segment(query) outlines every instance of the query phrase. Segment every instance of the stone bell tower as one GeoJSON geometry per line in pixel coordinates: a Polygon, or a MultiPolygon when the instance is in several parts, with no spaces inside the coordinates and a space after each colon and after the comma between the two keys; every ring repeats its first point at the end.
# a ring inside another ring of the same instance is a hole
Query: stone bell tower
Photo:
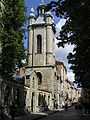
{"type": "Polygon", "coordinates": [[[38,13],[37,18],[34,14],[34,10],[35,9],[31,8],[29,20],[29,34],[28,39],[29,37],[28,42],[28,64],[30,67],[37,66],[46,66],[51,65],[52,67],[55,63],[54,56],[54,49],[55,41],[54,36],[55,28],[53,20],[53,18],[50,12],[45,12],[45,10],[46,4],[42,1],[39,5],[37,9],[38,13]]]}
{"type": "Polygon", "coordinates": [[[55,60],[54,56],[55,50],[54,52],[55,40],[55,36],[54,38],[55,31],[55,27],[52,14],[49,12],[47,12],[45,11],[46,5],[43,0],[42,0],[40,4],[38,5],[37,12],[37,16],[35,16],[33,7],[30,11],[29,21],[29,25],[28,40],[28,65],[27,69],[30,70],[35,70],[39,79],[38,84],[38,89],[42,91],[47,91],[49,96],[47,96],[48,99],[50,97],[51,102],[50,103],[53,108],[53,102],[52,100],[54,96],[55,77],[55,60]],[[50,96],[49,94],[50,92],[50,96]]]}

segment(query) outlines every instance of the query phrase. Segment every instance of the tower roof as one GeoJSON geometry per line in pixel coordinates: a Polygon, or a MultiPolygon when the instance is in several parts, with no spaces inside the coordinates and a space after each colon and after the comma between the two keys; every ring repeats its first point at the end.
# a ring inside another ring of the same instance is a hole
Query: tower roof
{"type": "Polygon", "coordinates": [[[41,0],[41,1],[38,6],[37,11],[38,9],[38,17],[40,15],[44,15],[45,14],[46,2],[45,4],[44,0],[41,0]]]}
{"type": "Polygon", "coordinates": [[[33,6],[30,10],[30,17],[35,17],[34,10],[33,6]]]}
{"type": "Polygon", "coordinates": [[[35,24],[45,24],[45,22],[43,16],[38,16],[38,17],[35,22],[35,24]]]}
{"type": "Polygon", "coordinates": [[[34,9],[33,6],[30,10],[31,13],[34,13],[34,9]]]}
{"type": "Polygon", "coordinates": [[[53,16],[49,10],[47,13],[46,11],[46,16],[51,16],[53,19],[53,16]]]}

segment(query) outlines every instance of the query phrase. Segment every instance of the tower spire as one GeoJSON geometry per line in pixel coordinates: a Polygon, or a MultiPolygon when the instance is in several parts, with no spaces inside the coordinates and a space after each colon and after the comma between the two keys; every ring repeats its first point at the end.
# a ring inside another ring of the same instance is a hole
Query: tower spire
{"type": "Polygon", "coordinates": [[[31,7],[30,12],[30,17],[35,17],[34,13],[34,9],[35,8],[31,7]]]}
{"type": "Polygon", "coordinates": [[[44,3],[44,0],[41,0],[41,3],[44,3]]]}

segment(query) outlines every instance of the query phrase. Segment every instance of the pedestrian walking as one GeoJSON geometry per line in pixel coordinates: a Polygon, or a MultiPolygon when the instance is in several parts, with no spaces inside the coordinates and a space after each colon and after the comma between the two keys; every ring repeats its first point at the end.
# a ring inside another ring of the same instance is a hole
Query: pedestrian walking
{"type": "Polygon", "coordinates": [[[68,108],[68,104],[66,100],[65,105],[65,109],[67,112],[68,108]]]}
{"type": "Polygon", "coordinates": [[[83,104],[86,115],[89,111],[89,100],[87,95],[86,94],[83,98],[83,104]]]}

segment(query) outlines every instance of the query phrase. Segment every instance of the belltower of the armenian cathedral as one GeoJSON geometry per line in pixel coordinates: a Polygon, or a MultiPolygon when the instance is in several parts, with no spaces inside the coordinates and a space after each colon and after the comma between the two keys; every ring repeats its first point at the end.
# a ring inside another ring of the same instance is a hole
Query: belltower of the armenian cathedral
{"type": "Polygon", "coordinates": [[[28,64],[30,67],[41,66],[53,66],[55,64],[54,55],[54,47],[55,43],[54,34],[55,30],[52,14],[49,12],[45,12],[45,10],[46,4],[42,1],[39,5],[37,9],[38,13],[38,14],[36,17],[34,14],[34,10],[35,9],[31,8],[29,20],[29,34],[28,38],[29,36],[28,43],[28,64]]]}
{"type": "Polygon", "coordinates": [[[55,27],[52,14],[50,13],[52,12],[47,12],[45,11],[46,5],[44,1],[42,0],[40,4],[38,5],[37,12],[37,16],[35,16],[34,12],[34,8],[31,8],[30,13],[29,20],[29,24],[28,41],[28,66],[26,70],[27,72],[31,71],[31,70],[36,72],[38,79],[38,89],[40,92],[41,93],[46,95],[46,99],[50,99],[50,107],[53,107],[54,103],[53,104],[53,99],[55,96],[55,57],[54,53],[55,39],[54,35],[55,33],[55,27]]]}

